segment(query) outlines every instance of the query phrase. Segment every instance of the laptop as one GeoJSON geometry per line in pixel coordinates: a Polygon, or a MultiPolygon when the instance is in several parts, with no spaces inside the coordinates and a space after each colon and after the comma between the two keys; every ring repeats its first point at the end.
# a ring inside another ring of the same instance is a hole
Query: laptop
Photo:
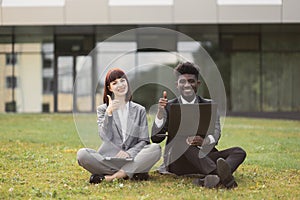
{"type": "Polygon", "coordinates": [[[104,157],[104,160],[109,161],[109,163],[115,166],[122,166],[129,162],[132,162],[134,159],[131,157],[126,158],[112,157],[104,157]]]}
{"type": "Polygon", "coordinates": [[[189,136],[194,136],[198,135],[205,139],[207,133],[211,132],[213,133],[215,126],[216,117],[217,111],[217,103],[202,103],[200,104],[174,104],[170,105],[169,117],[168,134],[168,139],[169,141],[173,140],[176,135],[176,140],[179,139],[179,140],[184,139],[184,140],[189,136]]]}

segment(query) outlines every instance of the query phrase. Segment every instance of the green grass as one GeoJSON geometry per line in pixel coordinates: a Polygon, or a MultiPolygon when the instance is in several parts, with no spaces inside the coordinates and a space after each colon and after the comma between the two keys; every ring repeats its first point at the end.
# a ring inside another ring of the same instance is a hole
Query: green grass
{"type": "MultiPolygon", "coordinates": [[[[72,115],[64,114],[55,114],[51,115],[41,114],[32,115],[26,114],[15,115],[11,114],[0,115],[0,199],[125,199],[259,199],[300,199],[300,121],[294,121],[235,118],[226,118],[220,142],[218,146],[219,149],[235,146],[242,146],[247,152],[246,161],[240,167],[235,174],[239,187],[233,190],[219,189],[207,189],[192,185],[192,178],[160,175],[153,171],[150,174],[152,178],[148,181],[140,182],[119,180],[112,183],[103,183],[96,185],[90,185],[88,181],[90,174],[78,165],[76,159],[76,151],[84,146],[79,138],[72,115]]],[[[95,129],[86,127],[87,133],[95,129]]],[[[77,129],[84,130],[83,126],[77,129]]]]}

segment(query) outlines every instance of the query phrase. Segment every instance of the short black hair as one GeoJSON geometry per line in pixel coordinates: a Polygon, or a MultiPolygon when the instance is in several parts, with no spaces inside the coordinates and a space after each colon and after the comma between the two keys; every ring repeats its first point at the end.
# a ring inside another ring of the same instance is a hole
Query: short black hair
{"type": "Polygon", "coordinates": [[[174,73],[177,78],[181,75],[186,74],[194,74],[196,77],[198,81],[199,73],[199,68],[195,65],[194,64],[189,62],[184,62],[186,63],[180,63],[175,67],[174,72],[174,73]]]}

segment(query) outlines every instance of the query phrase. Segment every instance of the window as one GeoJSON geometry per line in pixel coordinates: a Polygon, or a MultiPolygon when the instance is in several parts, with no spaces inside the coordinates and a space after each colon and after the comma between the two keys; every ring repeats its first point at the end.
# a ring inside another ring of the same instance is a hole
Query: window
{"type": "Polygon", "coordinates": [[[16,88],[17,86],[17,78],[14,76],[9,76],[7,77],[6,78],[6,88],[16,88]]]}
{"type": "Polygon", "coordinates": [[[47,113],[51,112],[50,111],[50,104],[48,103],[43,103],[42,106],[42,112],[47,113]]]}
{"type": "MultiPolygon", "coordinates": [[[[53,93],[54,89],[54,55],[53,53],[54,47],[53,43],[43,43],[42,47],[43,71],[42,69],[43,85],[43,94],[49,94],[53,93]]],[[[43,107],[44,109],[44,106],[43,107]]]]}
{"type": "Polygon", "coordinates": [[[52,68],[53,70],[54,64],[54,57],[53,53],[43,53],[43,69],[50,69],[52,68]]]}
{"type": "Polygon", "coordinates": [[[12,102],[6,102],[5,105],[5,112],[16,112],[16,102],[14,101],[10,101],[12,102]]]}
{"type": "Polygon", "coordinates": [[[43,61],[43,68],[52,68],[52,63],[53,63],[51,59],[44,58],[43,61]]]}
{"type": "Polygon", "coordinates": [[[17,62],[17,55],[16,54],[8,53],[6,55],[6,65],[15,65],[17,62]]]}
{"type": "Polygon", "coordinates": [[[54,82],[53,78],[47,77],[43,77],[43,92],[44,94],[53,93],[54,89],[54,82]]]}

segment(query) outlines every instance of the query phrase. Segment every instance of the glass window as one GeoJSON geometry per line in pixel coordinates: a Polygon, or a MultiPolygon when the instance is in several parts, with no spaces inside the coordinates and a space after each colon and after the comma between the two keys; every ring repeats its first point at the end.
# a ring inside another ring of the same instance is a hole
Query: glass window
{"type": "Polygon", "coordinates": [[[73,87],[73,57],[71,56],[60,56],[58,59],[58,92],[61,93],[72,93],[73,87]]]}
{"type": "Polygon", "coordinates": [[[136,54],[139,68],[137,68],[130,74],[128,76],[131,81],[131,85],[135,87],[132,88],[136,88],[133,95],[134,100],[140,103],[145,106],[148,111],[153,104],[153,102],[158,102],[158,101],[162,94],[162,91],[166,90],[168,94],[168,98],[171,99],[175,97],[175,94],[171,91],[176,91],[175,84],[175,76],[173,76],[173,72],[172,68],[178,63],[178,58],[177,54],[170,52],[139,52],[136,54]],[[152,98],[148,98],[150,93],[152,98]],[[168,65],[171,68],[167,68],[168,65]]]}
{"type": "Polygon", "coordinates": [[[45,43],[45,41],[42,45],[42,52],[48,53],[51,52],[51,53],[54,52],[54,44],[52,43],[45,43]]]}
{"type": "Polygon", "coordinates": [[[43,94],[49,94],[53,93],[54,89],[54,57],[53,50],[54,46],[53,43],[44,43],[42,46],[43,54],[42,52],[43,66],[42,72],[43,84],[43,94]]]}
{"type": "Polygon", "coordinates": [[[14,76],[9,76],[7,77],[6,78],[6,88],[16,88],[17,86],[17,78],[14,76]]]}
{"type": "Polygon", "coordinates": [[[48,56],[48,59],[46,54],[43,58],[43,69],[52,68],[53,68],[53,59],[49,58],[48,56]]]}
{"type": "Polygon", "coordinates": [[[259,35],[257,34],[225,34],[221,36],[221,48],[225,50],[232,51],[242,51],[255,50],[259,50],[259,35]]]}
{"type": "Polygon", "coordinates": [[[79,96],[87,96],[92,95],[92,83],[91,79],[92,75],[92,57],[90,56],[77,56],[76,59],[76,75],[77,73],[76,82],[76,94],[79,96]]]}
{"type": "Polygon", "coordinates": [[[6,65],[13,65],[17,64],[17,54],[7,53],[6,56],[6,65]]]}
{"type": "Polygon", "coordinates": [[[280,52],[274,52],[270,53],[264,53],[263,56],[263,111],[300,111],[299,104],[299,97],[296,83],[299,83],[298,78],[299,71],[300,53],[280,52]]]}
{"type": "Polygon", "coordinates": [[[296,32],[294,33],[263,33],[262,36],[262,47],[263,51],[280,51],[284,50],[289,51],[300,51],[300,34],[296,32]]]}
{"type": "Polygon", "coordinates": [[[259,53],[243,52],[238,52],[231,55],[231,99],[232,111],[260,111],[260,86],[259,57],[259,53]]]}
{"type": "Polygon", "coordinates": [[[51,112],[50,111],[50,104],[48,103],[43,103],[42,106],[42,112],[47,113],[51,112]]]}
{"type": "Polygon", "coordinates": [[[16,102],[14,101],[10,102],[6,102],[5,105],[5,112],[16,112],[16,102]]]}
{"type": "MultiPolygon", "coordinates": [[[[95,27],[96,34],[96,38],[97,42],[99,42],[103,41],[107,39],[111,40],[110,36],[111,37],[122,32],[137,28],[137,26],[131,25],[120,25],[116,26],[111,26],[108,28],[104,26],[99,26],[95,27]]],[[[136,39],[136,35],[132,35],[131,33],[130,35],[124,34],[126,35],[121,34],[125,37],[128,37],[121,41],[135,41],[136,39]]],[[[120,36],[119,34],[118,39],[120,36]]]]}
{"type": "Polygon", "coordinates": [[[137,46],[136,42],[102,42],[100,47],[99,45],[99,51],[102,52],[127,52],[129,51],[136,50],[137,46]]]}
{"type": "Polygon", "coordinates": [[[53,78],[49,77],[43,77],[43,92],[44,94],[53,93],[54,89],[54,82],[53,78]]]}
{"type": "Polygon", "coordinates": [[[194,42],[188,41],[180,41],[178,42],[177,43],[177,48],[180,53],[180,51],[191,52],[195,52],[199,50],[200,44],[199,46],[200,42],[199,43],[195,41],[194,42]]]}
{"type": "MultiPolygon", "coordinates": [[[[137,62],[136,55],[136,51],[137,46],[136,42],[132,42],[128,41],[129,42],[106,42],[98,43],[97,48],[97,62],[96,66],[98,66],[98,72],[96,72],[100,75],[99,80],[98,80],[101,86],[104,82],[104,78],[105,78],[104,74],[106,74],[108,67],[119,67],[126,71],[137,65],[136,60],[137,62]]],[[[99,90],[102,91],[102,89],[99,90]]]]}
{"type": "Polygon", "coordinates": [[[90,52],[94,47],[94,40],[93,35],[67,35],[61,36],[61,35],[56,37],[55,47],[55,51],[58,53],[64,53],[62,54],[69,53],[74,53],[89,54],[90,52]]]}

